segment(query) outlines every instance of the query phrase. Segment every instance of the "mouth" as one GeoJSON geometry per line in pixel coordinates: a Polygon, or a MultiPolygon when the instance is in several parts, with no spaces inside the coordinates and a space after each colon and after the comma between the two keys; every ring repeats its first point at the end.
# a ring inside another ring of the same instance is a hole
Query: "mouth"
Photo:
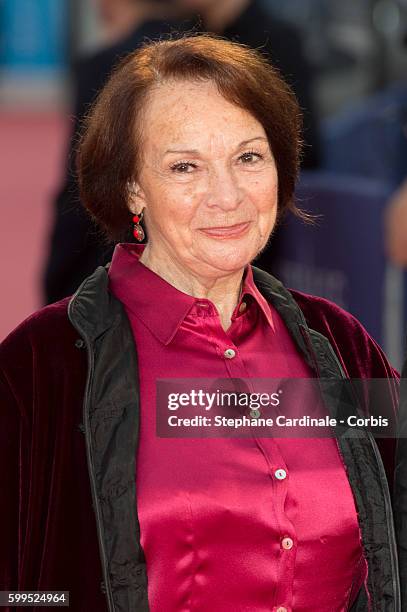
{"type": "Polygon", "coordinates": [[[216,227],[206,228],[199,228],[201,232],[211,237],[216,238],[230,238],[239,237],[247,231],[251,223],[250,221],[246,222],[233,225],[216,227]]]}

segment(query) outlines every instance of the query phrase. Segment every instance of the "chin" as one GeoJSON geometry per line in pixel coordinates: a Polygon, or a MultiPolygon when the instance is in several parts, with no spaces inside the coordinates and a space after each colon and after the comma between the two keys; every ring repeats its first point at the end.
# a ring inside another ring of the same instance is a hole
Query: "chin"
{"type": "Polygon", "coordinates": [[[212,252],[206,260],[209,264],[218,269],[221,270],[233,272],[244,268],[249,263],[254,259],[256,253],[249,249],[245,248],[240,249],[235,247],[236,248],[224,249],[219,253],[212,252]]]}

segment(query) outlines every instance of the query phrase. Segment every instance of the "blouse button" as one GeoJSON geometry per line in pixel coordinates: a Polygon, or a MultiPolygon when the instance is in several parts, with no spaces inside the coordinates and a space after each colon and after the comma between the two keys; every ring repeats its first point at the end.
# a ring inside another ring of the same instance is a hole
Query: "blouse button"
{"type": "Polygon", "coordinates": [[[275,477],[279,480],[283,480],[286,478],[287,474],[285,470],[283,469],[277,469],[274,474],[275,474],[275,477]]]}
{"type": "Polygon", "coordinates": [[[282,541],[282,547],[286,550],[290,550],[293,546],[293,541],[291,538],[287,537],[284,537],[282,541]]]}
{"type": "Polygon", "coordinates": [[[234,349],[229,348],[224,351],[224,357],[231,359],[235,357],[236,353],[234,349]]]}

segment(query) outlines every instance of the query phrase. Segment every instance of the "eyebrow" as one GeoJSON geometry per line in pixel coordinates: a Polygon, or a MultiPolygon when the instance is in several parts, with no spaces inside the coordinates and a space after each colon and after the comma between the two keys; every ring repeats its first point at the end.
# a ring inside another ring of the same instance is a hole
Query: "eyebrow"
{"type": "MultiPolygon", "coordinates": [[[[169,149],[165,151],[164,155],[171,153],[180,154],[180,153],[187,154],[198,155],[200,152],[196,149],[169,149]]],[[[254,141],[258,140],[267,141],[267,138],[266,138],[262,136],[258,136],[251,139],[245,140],[240,143],[237,147],[237,149],[238,149],[249,144],[254,141]]]]}

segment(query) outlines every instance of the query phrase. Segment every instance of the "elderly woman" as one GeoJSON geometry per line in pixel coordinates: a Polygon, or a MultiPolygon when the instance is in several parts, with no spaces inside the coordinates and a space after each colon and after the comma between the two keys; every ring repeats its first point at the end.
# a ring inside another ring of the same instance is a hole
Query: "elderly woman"
{"type": "MultiPolygon", "coordinates": [[[[18,326],[4,342],[1,351],[3,410],[1,590],[70,590],[70,609],[124,612],[251,611],[339,612],[346,610],[401,611],[390,490],[394,466],[392,440],[379,441],[385,467],[372,434],[318,438],[226,437],[161,437],[156,434],[156,381],[160,379],[384,378],[392,411],[397,399],[397,375],[359,322],[329,301],[288,290],[271,275],[251,265],[268,241],[278,219],[287,209],[296,212],[293,195],[300,154],[300,112],[294,96],[273,68],[256,52],[219,38],[203,35],[153,43],[127,57],[116,70],[90,113],[79,151],[78,164],[82,199],[92,216],[117,244],[111,262],[90,275],[73,295],[39,310],[18,326]],[[138,245],[119,242],[131,222],[138,245]],[[142,245],[145,229],[149,240],[142,245]]],[[[375,399],[367,396],[367,411],[375,399]]]]}

